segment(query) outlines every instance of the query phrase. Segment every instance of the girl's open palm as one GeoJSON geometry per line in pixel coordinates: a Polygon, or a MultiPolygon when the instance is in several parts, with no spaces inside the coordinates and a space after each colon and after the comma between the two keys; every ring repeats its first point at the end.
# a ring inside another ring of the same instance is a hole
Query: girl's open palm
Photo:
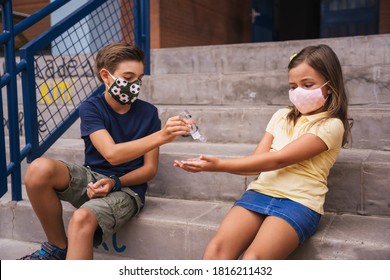
{"type": "Polygon", "coordinates": [[[186,171],[194,173],[198,172],[207,171],[217,171],[217,168],[219,160],[218,158],[211,156],[207,156],[201,155],[200,157],[196,158],[189,159],[182,161],[175,160],[174,162],[174,166],[179,167],[186,171]]]}

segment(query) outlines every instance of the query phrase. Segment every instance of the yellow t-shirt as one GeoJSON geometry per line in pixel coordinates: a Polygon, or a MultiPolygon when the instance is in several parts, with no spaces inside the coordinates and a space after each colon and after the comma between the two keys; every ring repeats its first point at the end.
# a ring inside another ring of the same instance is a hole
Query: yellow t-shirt
{"type": "Polygon", "coordinates": [[[257,179],[253,181],[249,184],[248,189],[252,190],[275,197],[291,199],[321,214],[324,213],[323,207],[327,190],[327,178],[330,169],[335,162],[339,154],[341,148],[344,131],[344,127],[342,121],[336,118],[331,118],[317,123],[310,127],[310,123],[326,116],[328,112],[324,112],[309,116],[302,116],[295,126],[287,122],[287,115],[290,109],[286,108],[277,111],[272,117],[265,130],[274,137],[270,152],[278,151],[291,142],[306,133],[311,133],[321,138],[329,149],[312,158],[274,171],[262,172],[257,179]]]}

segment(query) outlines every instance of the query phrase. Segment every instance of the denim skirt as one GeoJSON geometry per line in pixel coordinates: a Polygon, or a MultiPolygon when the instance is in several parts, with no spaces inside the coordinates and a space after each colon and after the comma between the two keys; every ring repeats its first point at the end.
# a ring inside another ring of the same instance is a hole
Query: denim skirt
{"type": "Polygon", "coordinates": [[[264,215],[275,216],[283,219],[291,225],[298,234],[301,244],[308,238],[314,234],[318,226],[321,216],[320,214],[301,204],[285,198],[276,198],[251,190],[249,190],[244,193],[240,199],[235,202],[234,206],[240,206],[251,211],[264,215]]]}

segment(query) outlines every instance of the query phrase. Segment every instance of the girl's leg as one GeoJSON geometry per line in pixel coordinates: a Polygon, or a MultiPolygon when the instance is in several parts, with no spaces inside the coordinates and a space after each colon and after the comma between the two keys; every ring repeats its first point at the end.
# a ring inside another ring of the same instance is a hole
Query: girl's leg
{"type": "Polygon", "coordinates": [[[253,239],[256,235],[262,223],[264,218],[263,216],[248,210],[239,206],[234,206],[228,213],[221,224],[217,232],[206,247],[203,258],[206,259],[237,259],[242,253],[251,243],[253,239]]]}
{"type": "Polygon", "coordinates": [[[30,164],[27,170],[24,181],[29,199],[34,210],[40,222],[47,237],[49,243],[63,249],[67,247],[67,240],[62,217],[62,205],[57,195],[56,190],[64,190],[69,186],[70,177],[68,169],[64,163],[56,160],[44,158],[38,158],[30,164]]]}
{"type": "Polygon", "coordinates": [[[290,224],[281,218],[273,216],[267,216],[261,226],[256,236],[244,254],[243,259],[285,259],[299,246],[299,236],[290,224]]]}
{"type": "Polygon", "coordinates": [[[95,216],[89,209],[85,208],[80,208],[74,212],[71,219],[69,223],[68,234],[68,246],[67,259],[83,260],[93,259],[93,240],[94,234],[98,226],[97,220],[95,216]]]}

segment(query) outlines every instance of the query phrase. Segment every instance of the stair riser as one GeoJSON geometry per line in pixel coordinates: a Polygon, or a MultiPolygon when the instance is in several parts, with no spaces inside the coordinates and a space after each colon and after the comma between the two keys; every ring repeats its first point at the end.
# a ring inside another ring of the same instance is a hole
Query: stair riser
{"type": "MultiPolygon", "coordinates": [[[[266,127],[272,115],[279,107],[268,107],[232,108],[216,107],[212,108],[208,107],[203,108],[201,107],[188,108],[197,122],[200,132],[204,134],[210,143],[234,143],[257,144],[263,135],[266,127]]],[[[349,111],[349,117],[354,120],[352,131],[352,147],[356,149],[390,150],[390,125],[390,110],[387,110],[355,108],[351,107],[349,111]]],[[[176,108],[163,106],[159,107],[160,117],[164,124],[169,117],[179,114],[182,109],[187,108],[184,106],[176,108]]],[[[179,138],[178,141],[191,141],[191,138],[179,138]]]]}
{"type": "MultiPolygon", "coordinates": [[[[248,73],[243,72],[223,74],[201,74],[153,75],[144,78],[140,97],[157,105],[211,105],[242,106],[283,105],[289,104],[287,70],[279,70],[259,71],[248,73]]],[[[350,105],[375,104],[390,104],[390,64],[385,65],[363,66],[343,66],[345,83],[350,105]]],[[[90,92],[92,88],[81,87],[79,82],[72,84],[72,80],[67,81],[69,88],[69,94],[65,91],[66,87],[62,85],[55,91],[42,99],[38,90],[37,101],[43,113],[46,106],[53,108],[62,107],[66,102],[69,106],[73,104],[78,105],[85,97],[85,93],[90,92]]],[[[18,81],[18,101],[20,105],[23,101],[20,81],[18,81]]],[[[2,95],[3,103],[6,104],[6,95],[2,95]]],[[[80,80],[84,83],[88,80],[84,77],[80,80]]]]}
{"type": "MultiPolygon", "coordinates": [[[[183,106],[158,106],[162,124],[164,124],[168,118],[179,114],[184,109],[188,109],[198,123],[199,129],[207,138],[209,143],[236,143],[257,144],[264,133],[266,126],[274,112],[283,106],[269,107],[250,107],[246,108],[234,107],[219,107],[183,106]]],[[[350,107],[348,116],[354,120],[352,131],[352,147],[358,149],[390,150],[390,109],[372,109],[361,107],[350,107]]],[[[47,135],[47,131],[55,128],[62,119],[61,115],[57,115],[52,118],[48,115],[41,118],[43,120],[41,129],[43,135],[47,135]]],[[[78,119],[62,136],[63,139],[80,139],[80,120],[78,119]]],[[[176,141],[183,142],[192,141],[190,137],[186,138],[180,137],[176,141]]],[[[20,122],[22,129],[26,120],[20,122]]],[[[8,135],[8,130],[6,129],[4,134],[8,135]]],[[[22,137],[25,130],[21,129],[22,137]]],[[[61,112],[66,111],[63,108],[61,112]]]]}
{"type": "MultiPolygon", "coordinates": [[[[122,228],[112,238],[97,248],[97,252],[108,253],[121,258],[153,260],[196,259],[201,259],[207,244],[216,231],[223,218],[229,210],[231,206],[227,204],[206,204],[194,202],[172,201],[160,201],[154,199],[146,206],[138,217],[134,218],[122,228]]],[[[353,260],[372,259],[389,259],[388,231],[386,229],[388,222],[386,218],[367,217],[348,215],[325,214],[315,235],[309,239],[292,254],[288,259],[349,259],[353,260]]],[[[47,240],[36,216],[28,204],[0,207],[0,215],[4,216],[5,210],[10,210],[11,223],[5,224],[3,219],[0,220],[0,237],[39,243],[47,240]],[[25,231],[27,225],[29,230],[25,231]]],[[[67,207],[64,212],[64,223],[66,228],[74,210],[67,207]]]]}
{"type": "Polygon", "coordinates": [[[335,51],[342,65],[349,66],[369,66],[385,64],[390,64],[390,37],[387,33],[383,35],[365,36],[308,40],[277,42],[244,44],[180,48],[160,49],[154,49],[151,53],[151,58],[152,74],[197,73],[227,73],[249,71],[268,71],[276,69],[286,69],[291,55],[298,52],[305,47],[310,45],[327,44],[335,51]]]}
{"type": "MultiPolygon", "coordinates": [[[[390,195],[386,176],[390,173],[390,156],[387,152],[353,151],[343,150],[339,158],[330,173],[328,180],[329,192],[326,199],[325,210],[329,211],[373,215],[390,216],[390,210],[387,199],[390,195]]],[[[196,157],[203,153],[221,156],[229,155],[229,149],[221,154],[211,150],[203,150],[199,144],[199,148],[189,152],[172,152],[161,150],[158,173],[154,179],[149,182],[148,195],[159,197],[192,200],[219,201],[227,201],[232,202],[241,196],[249,182],[253,180],[256,176],[240,176],[222,173],[202,173],[194,174],[185,172],[173,166],[173,161],[196,157]]],[[[81,150],[76,151],[69,149],[59,149],[52,148],[44,155],[46,156],[78,163],[82,163],[83,154],[81,150]]],[[[236,152],[236,156],[251,154],[247,147],[240,152],[236,152]]]]}
{"type": "MultiPolygon", "coordinates": [[[[148,83],[144,85],[142,95],[154,104],[161,105],[215,105],[238,106],[279,105],[285,105],[290,104],[288,97],[288,89],[289,91],[288,79],[286,70],[271,70],[267,72],[258,71],[254,73],[210,74],[161,75],[150,76],[148,83]]],[[[345,82],[345,86],[348,93],[349,101],[349,105],[376,104],[390,104],[390,65],[379,65],[377,66],[365,66],[343,67],[345,82]]]]}

